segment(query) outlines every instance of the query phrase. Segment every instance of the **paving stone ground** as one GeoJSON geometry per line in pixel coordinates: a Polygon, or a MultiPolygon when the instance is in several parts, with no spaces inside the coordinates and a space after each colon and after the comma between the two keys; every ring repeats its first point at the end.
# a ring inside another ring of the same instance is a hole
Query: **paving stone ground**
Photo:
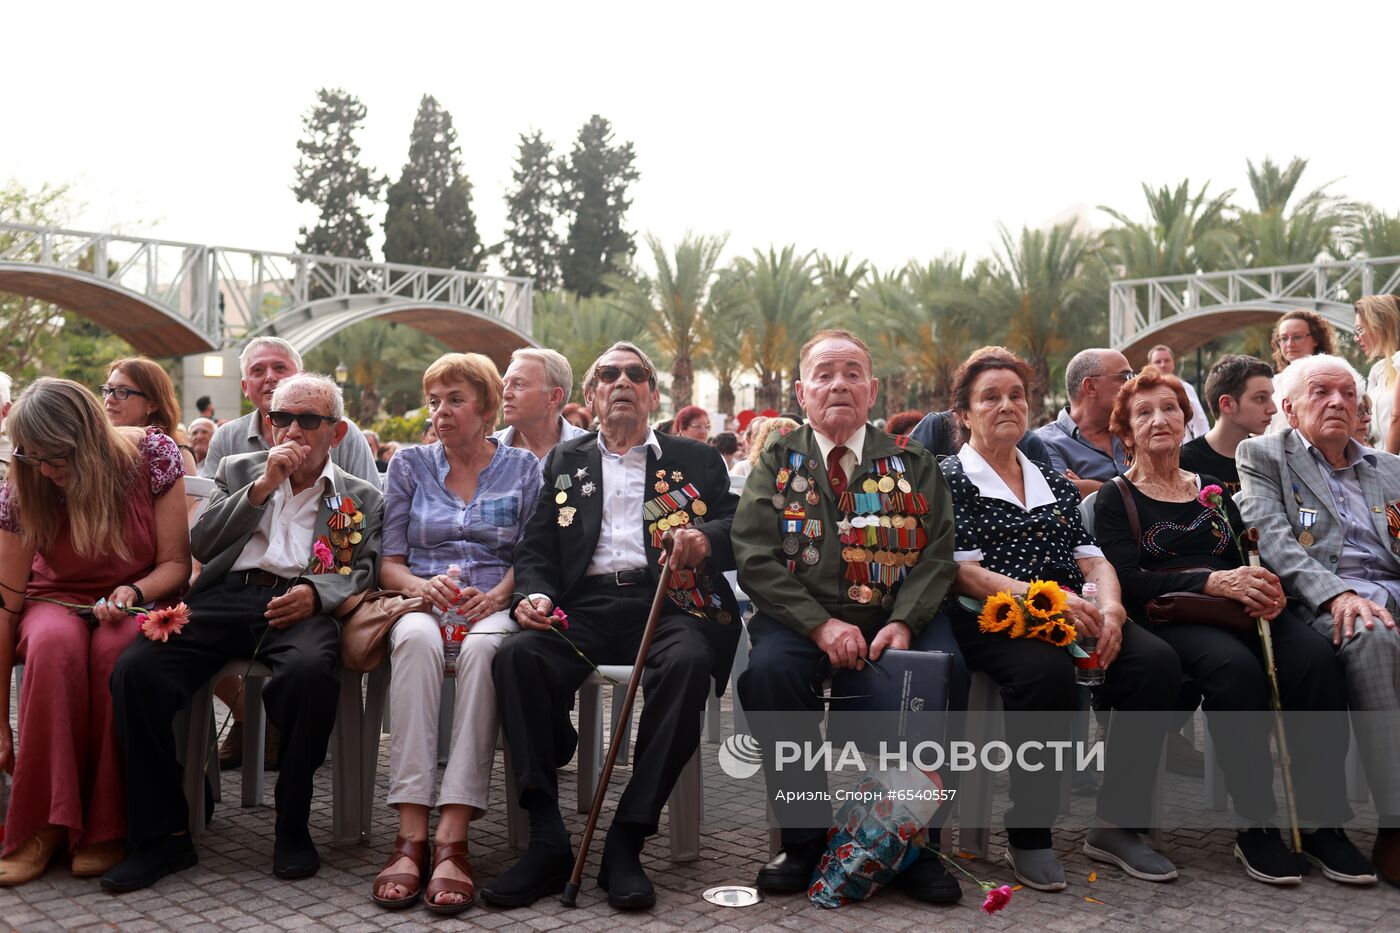
{"type": "MultiPolygon", "coordinates": [[[[750,883],[767,852],[767,835],[755,794],[730,794],[711,745],[703,746],[707,788],[700,860],[682,865],[668,861],[665,821],[643,858],[660,894],[655,910],[627,914],[610,909],[593,881],[602,839],[597,839],[577,909],[567,909],[550,897],[524,910],[502,911],[479,904],[457,918],[437,918],[418,906],[402,912],[385,911],[369,899],[370,886],[396,835],[393,813],[387,806],[387,735],[381,745],[371,844],[338,849],[329,845],[331,825],[330,764],[320,771],[311,833],[321,847],[323,868],[314,879],[286,883],[270,876],[273,824],[270,785],[267,806],[240,809],[238,771],[224,773],[221,803],[202,841],[199,865],[143,891],[114,897],[101,891],[95,881],[73,879],[59,864],[27,887],[0,890],[0,928],[28,931],[66,930],[291,931],[457,930],[540,931],[556,929],[731,930],[986,930],[1033,929],[1075,933],[1082,930],[1400,930],[1400,891],[1385,886],[1357,889],[1310,876],[1299,888],[1277,888],[1248,880],[1232,858],[1233,835],[1227,828],[1165,831],[1160,849],[1177,864],[1182,877],[1168,885],[1136,881],[1114,868],[1093,864],[1080,850],[1093,799],[1074,798],[1072,812],[1054,838],[1070,881],[1069,890],[1058,895],[1019,890],[1007,910],[991,918],[978,912],[980,898],[968,884],[961,905],[931,908],[894,891],[883,891],[870,901],[833,911],[819,911],[800,896],[773,897],[743,910],[710,905],[700,895],[708,887],[728,883],[750,883]]],[[[501,756],[498,752],[491,811],[472,828],[473,863],[480,883],[508,867],[515,857],[506,842],[501,756]]],[[[1374,810],[1360,805],[1350,835],[1366,853],[1374,840],[1374,810]]],[[[1016,884],[1005,865],[980,859],[963,862],[976,875],[999,884],[1016,884]]],[[[1167,799],[1201,796],[1201,780],[1170,776],[1167,799]]],[[[577,774],[572,764],[560,774],[562,800],[573,803],[577,774]]],[[[567,808],[566,817],[577,843],[586,817],[567,808]]],[[[992,833],[991,859],[1004,851],[1004,833],[992,833]]],[[[631,770],[619,767],[613,786],[619,790],[631,770]]],[[[1006,805],[1004,780],[999,782],[998,811],[1006,805]]]]}

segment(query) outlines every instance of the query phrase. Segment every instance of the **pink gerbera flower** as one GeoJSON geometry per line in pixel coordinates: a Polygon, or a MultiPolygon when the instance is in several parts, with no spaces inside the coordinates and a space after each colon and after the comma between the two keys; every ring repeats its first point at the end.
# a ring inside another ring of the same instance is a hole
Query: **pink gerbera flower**
{"type": "Polygon", "coordinates": [[[190,611],[187,605],[182,602],[173,607],[150,610],[139,618],[140,631],[151,641],[167,642],[170,637],[179,634],[190,619],[190,611]]]}

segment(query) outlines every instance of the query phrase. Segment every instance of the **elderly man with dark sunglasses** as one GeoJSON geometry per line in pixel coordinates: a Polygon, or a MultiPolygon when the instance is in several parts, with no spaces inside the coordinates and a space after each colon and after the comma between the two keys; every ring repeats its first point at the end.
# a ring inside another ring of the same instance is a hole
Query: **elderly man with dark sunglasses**
{"type": "Polygon", "coordinates": [[[647,425],[659,399],[654,365],[637,346],[619,341],[596,361],[585,384],[585,399],[599,419],[599,432],[559,443],[544,461],[544,491],[516,551],[514,616],[525,631],[506,640],[493,662],[498,702],[521,804],[530,815],[530,844],[521,861],[482,888],[483,899],[498,907],[522,907],[563,890],[575,858],[559,809],[556,768],[572,756],[577,737],[568,719],[572,696],[597,664],[633,664],[657,587],[664,537],[673,539],[672,575],[641,680],[646,704],[641,716],[632,773],[607,835],[598,882],[615,908],[652,907],[656,894],[639,861],[645,838],[656,833],[660,812],[682,770],[698,746],[702,713],[713,682],[723,690],[740,630],[736,600],[722,573],[734,567],[730,528],[736,505],[723,459],[713,447],[687,438],[658,435],[647,425]],[[567,614],[567,638],[552,630],[558,609],[567,614]]]}
{"type": "Polygon", "coordinates": [[[191,624],[166,643],[139,639],[121,657],[111,677],[116,726],[126,764],[129,856],[101,878],[103,888],[116,893],[148,887],[166,874],[196,865],[197,855],[186,830],[189,822],[170,723],[175,712],[229,660],[255,658],[273,671],[264,691],[267,713],[285,738],[277,789],[273,874],[284,879],[307,877],[319,869],[319,856],[308,831],[313,774],[324,760],[338,702],[339,627],[330,614],[349,596],[375,583],[379,553],[383,502],[377,485],[348,474],[331,461],[330,451],[346,437],[341,390],[325,376],[298,374],[280,380],[267,416],[275,445],[268,451],[224,457],[215,476],[216,492],[191,534],[191,550],[205,565],[188,598],[191,624]]]}

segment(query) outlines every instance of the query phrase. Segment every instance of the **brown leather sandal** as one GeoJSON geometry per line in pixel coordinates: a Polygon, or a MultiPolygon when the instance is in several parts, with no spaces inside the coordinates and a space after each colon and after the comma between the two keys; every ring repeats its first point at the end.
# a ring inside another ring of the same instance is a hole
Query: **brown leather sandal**
{"type": "Polygon", "coordinates": [[[391,909],[401,909],[412,905],[418,900],[427,871],[429,856],[429,844],[427,840],[415,841],[402,836],[396,836],[393,850],[380,874],[374,880],[372,890],[372,900],[381,906],[391,909]],[[392,884],[411,889],[409,894],[401,898],[394,899],[383,897],[378,893],[384,885],[392,884]],[[385,874],[402,857],[410,859],[418,870],[415,874],[400,872],[385,874]]]}
{"type": "Polygon", "coordinates": [[[433,877],[428,880],[424,895],[424,905],[429,911],[444,915],[458,914],[474,904],[475,885],[468,856],[469,852],[468,842],[464,841],[437,844],[433,857],[433,871],[443,862],[449,861],[466,876],[466,881],[433,877]],[[437,904],[434,900],[436,896],[449,893],[463,895],[461,903],[437,904]]]}

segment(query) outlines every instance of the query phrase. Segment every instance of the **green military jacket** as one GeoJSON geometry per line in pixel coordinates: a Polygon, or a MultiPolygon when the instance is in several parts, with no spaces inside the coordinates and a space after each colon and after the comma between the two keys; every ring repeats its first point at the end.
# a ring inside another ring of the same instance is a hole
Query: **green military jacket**
{"type": "Polygon", "coordinates": [[[869,636],[890,621],[904,621],[916,634],[935,616],[955,577],[953,508],[950,493],[934,458],[919,444],[902,437],[903,445],[868,423],[861,458],[842,498],[835,496],[812,428],[806,425],[784,436],[771,438],[749,476],[733,524],[732,537],[740,585],[759,611],[805,635],[832,617],[858,626],[869,636]],[[887,477],[900,483],[891,491],[865,492],[868,481],[878,484],[887,477]],[[884,527],[869,528],[872,518],[884,527]]]}

